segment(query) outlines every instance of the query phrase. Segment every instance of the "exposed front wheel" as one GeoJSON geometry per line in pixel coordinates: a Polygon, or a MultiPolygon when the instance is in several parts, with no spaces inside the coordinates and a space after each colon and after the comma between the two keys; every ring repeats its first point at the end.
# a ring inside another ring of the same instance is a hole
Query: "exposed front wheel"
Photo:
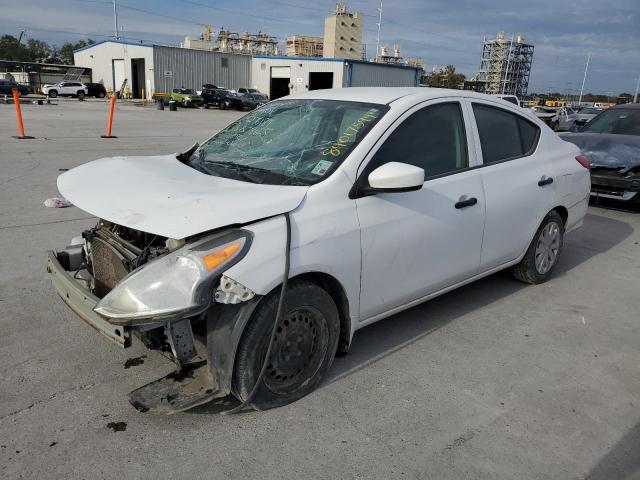
{"type": "Polygon", "coordinates": [[[57,91],[53,90],[51,90],[48,92],[48,96],[52,98],[56,98],[58,95],[57,91]]]}
{"type": "MultiPolygon", "coordinates": [[[[281,406],[298,400],[312,391],[321,383],[332,363],[337,349],[340,328],[338,311],[330,295],[323,289],[312,283],[294,280],[290,282],[285,297],[283,315],[278,325],[266,371],[259,388],[249,404],[258,411],[281,406]]],[[[237,350],[233,379],[233,394],[242,401],[248,397],[254,386],[264,362],[281,292],[277,290],[266,296],[258,306],[244,332],[237,350]]]]}
{"type": "Polygon", "coordinates": [[[526,253],[521,262],[512,268],[512,272],[515,278],[524,282],[532,284],[538,284],[547,281],[558,261],[563,246],[564,226],[563,220],[558,213],[554,210],[546,216],[536,233],[526,253]]]}

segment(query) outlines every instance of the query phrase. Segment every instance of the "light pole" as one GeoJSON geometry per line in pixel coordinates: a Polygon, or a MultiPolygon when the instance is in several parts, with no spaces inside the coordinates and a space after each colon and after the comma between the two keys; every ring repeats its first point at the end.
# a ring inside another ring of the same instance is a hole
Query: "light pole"
{"type": "Polygon", "coordinates": [[[114,26],[114,36],[117,41],[119,38],[118,29],[117,10],[117,5],[116,0],[113,0],[113,6],[114,26]]]}
{"type": "Polygon", "coordinates": [[[378,61],[379,52],[380,46],[380,35],[382,18],[383,0],[380,1],[379,14],[379,19],[377,23],[377,36],[376,53],[375,60],[378,61]]]}
{"type": "Polygon", "coordinates": [[[584,74],[582,84],[580,91],[578,106],[579,108],[581,105],[582,97],[583,95],[584,87],[586,80],[587,73],[591,55],[591,52],[589,52],[586,65],[584,74]]]}
{"type": "Polygon", "coordinates": [[[640,77],[639,75],[635,91],[633,103],[637,103],[638,101],[638,96],[640,88],[640,77]]]}

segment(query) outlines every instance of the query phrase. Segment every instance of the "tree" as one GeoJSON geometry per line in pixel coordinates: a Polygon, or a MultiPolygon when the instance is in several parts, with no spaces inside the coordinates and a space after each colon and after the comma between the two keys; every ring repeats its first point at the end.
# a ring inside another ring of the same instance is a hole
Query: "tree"
{"type": "Polygon", "coordinates": [[[26,49],[28,53],[29,57],[29,61],[36,62],[45,62],[51,55],[52,49],[48,43],[44,41],[35,39],[29,39],[27,42],[26,49]]]}
{"type": "Polygon", "coordinates": [[[59,56],[60,63],[71,65],[74,63],[73,51],[96,43],[93,39],[85,40],[81,40],[74,44],[69,42],[63,44],[57,53],[58,58],[59,56]]]}
{"type": "Polygon", "coordinates": [[[464,74],[456,73],[455,69],[452,65],[448,65],[439,71],[434,73],[428,81],[428,85],[431,87],[458,89],[463,85],[466,78],[464,74]]]}
{"type": "Polygon", "coordinates": [[[17,38],[11,35],[3,35],[0,39],[0,59],[18,61],[29,61],[30,58],[29,53],[26,47],[19,43],[17,38]]]}

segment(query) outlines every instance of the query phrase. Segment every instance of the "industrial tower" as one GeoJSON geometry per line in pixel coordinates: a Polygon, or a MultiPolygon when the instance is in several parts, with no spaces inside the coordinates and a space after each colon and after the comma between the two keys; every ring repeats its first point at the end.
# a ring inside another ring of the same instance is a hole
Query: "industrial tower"
{"type": "Polygon", "coordinates": [[[533,56],[534,45],[524,43],[524,37],[522,33],[515,34],[509,39],[505,38],[504,32],[499,32],[495,38],[484,37],[481,62],[479,71],[476,77],[479,91],[489,94],[511,94],[519,97],[526,96],[533,56]]]}

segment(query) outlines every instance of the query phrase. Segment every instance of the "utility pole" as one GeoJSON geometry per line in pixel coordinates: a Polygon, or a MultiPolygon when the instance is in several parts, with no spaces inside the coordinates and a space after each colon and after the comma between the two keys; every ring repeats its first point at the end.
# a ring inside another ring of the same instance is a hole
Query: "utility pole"
{"type": "Polygon", "coordinates": [[[638,96],[640,88],[640,77],[639,75],[635,91],[633,103],[637,103],[638,101],[638,96]]]}
{"type": "Polygon", "coordinates": [[[376,54],[376,62],[378,61],[380,45],[380,34],[381,28],[382,18],[383,0],[380,0],[380,7],[378,8],[379,14],[379,20],[377,23],[377,35],[376,54]]]}
{"type": "Polygon", "coordinates": [[[579,101],[578,103],[578,107],[580,107],[584,89],[585,84],[589,65],[590,62],[591,52],[589,52],[584,73],[582,84],[580,91],[579,101]]]}
{"type": "Polygon", "coordinates": [[[113,0],[113,6],[114,26],[114,37],[117,41],[119,38],[118,28],[117,11],[117,1],[113,0]]]}

